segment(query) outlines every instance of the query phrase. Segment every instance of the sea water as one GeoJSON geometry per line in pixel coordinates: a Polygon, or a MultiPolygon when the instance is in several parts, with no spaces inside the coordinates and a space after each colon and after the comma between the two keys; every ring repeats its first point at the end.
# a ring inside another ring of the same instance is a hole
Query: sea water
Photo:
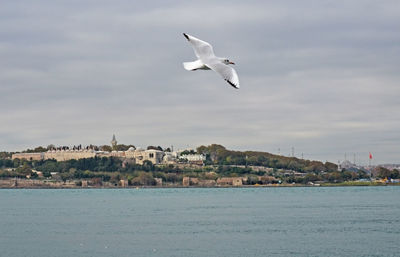
{"type": "Polygon", "coordinates": [[[20,189],[0,190],[0,256],[38,256],[42,257],[65,256],[214,256],[400,256],[400,187],[388,186],[384,187],[351,187],[243,188],[187,188],[165,189],[84,189],[80,190],[20,189]]]}

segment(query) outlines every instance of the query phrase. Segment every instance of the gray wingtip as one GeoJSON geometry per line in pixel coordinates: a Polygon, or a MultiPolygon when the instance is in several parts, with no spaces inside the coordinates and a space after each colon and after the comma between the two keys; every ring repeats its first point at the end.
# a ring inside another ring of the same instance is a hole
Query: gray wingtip
{"type": "Polygon", "coordinates": [[[184,37],[188,40],[189,40],[189,36],[185,33],[183,33],[184,37]]]}

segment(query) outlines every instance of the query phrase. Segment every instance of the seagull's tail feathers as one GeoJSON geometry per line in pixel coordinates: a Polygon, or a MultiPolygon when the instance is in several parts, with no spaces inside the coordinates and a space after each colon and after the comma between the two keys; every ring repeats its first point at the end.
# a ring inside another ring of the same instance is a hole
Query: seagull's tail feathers
{"type": "Polygon", "coordinates": [[[201,64],[197,61],[193,61],[195,62],[185,62],[184,61],[183,66],[186,70],[191,71],[199,69],[203,67],[204,65],[201,64]]]}

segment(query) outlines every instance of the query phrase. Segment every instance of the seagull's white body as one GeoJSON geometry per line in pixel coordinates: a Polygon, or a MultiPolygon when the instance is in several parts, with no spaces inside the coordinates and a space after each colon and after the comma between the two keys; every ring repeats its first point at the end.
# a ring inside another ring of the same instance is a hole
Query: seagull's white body
{"type": "Polygon", "coordinates": [[[212,46],[208,43],[190,35],[183,33],[186,39],[191,43],[198,60],[191,62],[184,62],[183,65],[186,70],[194,71],[199,69],[208,70],[212,70],[216,72],[222,76],[224,80],[228,82],[232,87],[239,89],[240,85],[238,76],[235,70],[227,64],[234,64],[234,63],[225,58],[215,57],[212,46]]]}

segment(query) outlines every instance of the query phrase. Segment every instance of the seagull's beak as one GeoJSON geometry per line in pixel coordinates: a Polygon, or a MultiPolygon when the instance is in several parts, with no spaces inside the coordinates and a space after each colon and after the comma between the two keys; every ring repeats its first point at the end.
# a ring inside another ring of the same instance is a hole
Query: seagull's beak
{"type": "Polygon", "coordinates": [[[230,61],[229,60],[229,64],[231,64],[235,65],[235,63],[230,61]]]}

